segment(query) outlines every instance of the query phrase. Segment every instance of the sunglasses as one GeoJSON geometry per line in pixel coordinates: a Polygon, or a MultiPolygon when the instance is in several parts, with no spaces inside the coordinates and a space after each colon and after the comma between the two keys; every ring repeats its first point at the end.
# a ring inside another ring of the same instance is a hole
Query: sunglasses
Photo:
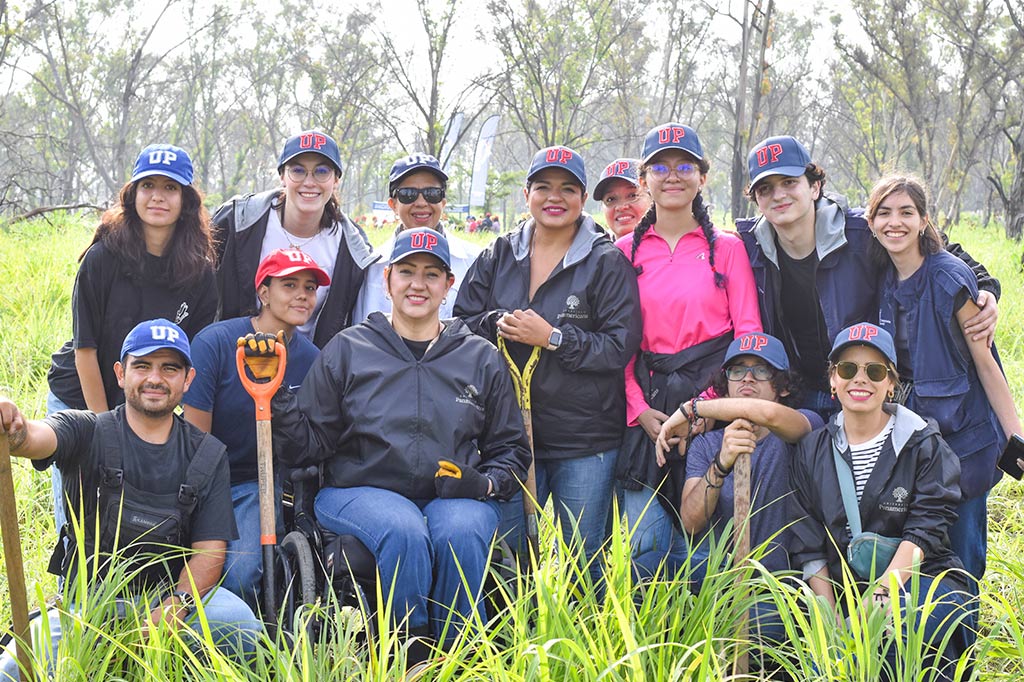
{"type": "Polygon", "coordinates": [[[745,366],[741,365],[734,365],[725,369],[725,374],[728,380],[733,381],[742,381],[749,372],[755,380],[762,381],[766,381],[772,379],[775,373],[774,370],[766,365],[745,366]]]}
{"type": "Polygon", "coordinates": [[[662,163],[656,163],[649,165],[648,170],[654,178],[664,179],[668,177],[673,170],[679,178],[684,179],[691,177],[698,172],[699,168],[696,164],[685,162],[674,166],[662,163]]]}
{"type": "MultiPolygon", "coordinates": [[[[333,179],[335,171],[332,167],[324,165],[318,165],[311,172],[314,180],[317,182],[325,182],[329,179],[333,179]]],[[[294,165],[288,167],[286,171],[289,178],[294,182],[298,183],[304,181],[310,172],[304,167],[300,165],[294,165]]]]}
{"type": "Polygon", "coordinates": [[[395,189],[393,195],[401,204],[413,204],[421,193],[425,200],[431,204],[439,204],[445,197],[445,189],[438,187],[418,188],[406,187],[395,189]]]}
{"type": "Polygon", "coordinates": [[[889,368],[886,364],[878,362],[872,362],[864,364],[860,364],[850,361],[841,361],[833,364],[837,374],[841,379],[850,380],[856,376],[860,368],[864,369],[869,380],[873,382],[882,382],[889,374],[889,368]]]}

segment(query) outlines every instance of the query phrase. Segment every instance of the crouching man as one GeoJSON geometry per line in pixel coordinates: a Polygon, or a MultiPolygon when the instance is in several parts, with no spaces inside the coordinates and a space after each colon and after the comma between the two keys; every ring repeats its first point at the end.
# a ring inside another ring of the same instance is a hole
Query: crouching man
{"type": "MultiPolygon", "coordinates": [[[[140,323],[127,335],[114,371],[126,397],[126,404],[103,414],[74,410],[58,412],[40,421],[28,421],[11,401],[0,396],[0,437],[8,438],[11,455],[29,458],[40,471],[54,463],[62,473],[69,517],[80,515],[61,530],[49,570],[66,578],[72,613],[75,600],[83,598],[76,588],[78,572],[86,569],[88,584],[103,579],[116,563],[129,562],[117,575],[127,575],[125,598],[136,599],[154,594],[148,627],[163,621],[173,628],[183,625],[200,630],[195,612],[200,601],[217,646],[228,653],[252,651],[262,626],[245,603],[229,591],[215,587],[221,578],[227,541],[238,538],[231,502],[229,470],[222,443],[186,423],[174,411],[195,375],[187,335],[171,321],[160,319],[140,323]]],[[[20,679],[12,645],[0,655],[0,681],[20,679]]],[[[54,665],[61,633],[59,612],[51,610],[49,616],[54,665]]]]}

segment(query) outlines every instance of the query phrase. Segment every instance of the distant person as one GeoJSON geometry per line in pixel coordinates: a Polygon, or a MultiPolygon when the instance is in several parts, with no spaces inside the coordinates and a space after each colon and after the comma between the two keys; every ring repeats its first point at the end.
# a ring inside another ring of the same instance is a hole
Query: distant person
{"type": "Polygon", "coordinates": [[[868,200],[867,219],[874,238],[871,251],[887,265],[881,285],[880,325],[894,336],[899,372],[899,401],[925,418],[935,419],[942,436],[960,459],[962,500],[956,507],[957,519],[949,530],[952,547],[970,574],[980,581],[985,571],[987,552],[987,493],[1002,477],[996,463],[1009,437],[1023,432],[1013,397],[997,359],[995,346],[989,347],[985,338],[974,338],[963,331],[978,314],[979,290],[974,274],[963,262],[943,249],[942,240],[931,220],[926,189],[917,178],[895,175],[878,180],[868,200]]]}
{"type": "Polygon", "coordinates": [[[218,282],[221,298],[221,319],[236,318],[253,312],[259,304],[253,281],[260,262],[276,249],[298,249],[310,255],[331,277],[331,285],[318,288],[315,309],[308,322],[299,327],[299,331],[321,348],[340,330],[352,323],[352,312],[358,292],[364,281],[366,268],[377,259],[364,232],[342,213],[336,191],[343,171],[337,144],[330,136],[318,131],[306,131],[287,139],[276,167],[283,186],[265,192],[234,197],[217,209],[214,215],[215,231],[219,247],[218,282]]]}
{"type": "MultiPolygon", "coordinates": [[[[454,312],[475,331],[495,344],[501,336],[520,370],[536,347],[541,351],[532,383],[532,410],[538,502],[542,507],[550,496],[566,542],[579,541],[594,582],[603,574],[598,552],[605,540],[616,464],[625,422],[624,368],[639,346],[641,326],[635,271],[593,220],[582,211],[587,194],[584,160],[575,150],[560,146],[539,150],[529,165],[524,193],[532,217],[513,231],[497,238],[475,261],[460,291],[454,312]]],[[[521,498],[503,505],[502,533],[511,533],[511,544],[522,551],[526,546],[521,498]]]]}
{"type": "Polygon", "coordinates": [[[488,211],[480,222],[478,229],[484,232],[489,232],[493,230],[493,223],[491,215],[488,211]]]}
{"type": "MultiPolygon", "coordinates": [[[[751,150],[748,159],[750,182],[748,193],[763,215],[736,222],[745,244],[757,283],[764,331],[780,339],[804,385],[802,406],[816,411],[825,419],[840,408],[832,399],[825,381],[829,343],[842,329],[862,320],[878,321],[878,288],[882,279],[880,267],[870,256],[871,235],[861,209],[850,209],[843,198],[824,194],[826,171],[812,160],[804,146],[790,135],[764,139],[751,150]]],[[[978,303],[982,313],[968,321],[965,331],[974,337],[991,339],[995,328],[999,283],[955,243],[948,248],[975,270],[982,293],[978,303]]]]}
{"type": "MultiPolygon", "coordinates": [[[[389,174],[389,195],[388,204],[398,219],[395,232],[379,249],[381,253],[390,253],[399,234],[406,230],[428,227],[446,235],[449,248],[451,271],[455,278],[450,291],[442,302],[439,313],[442,319],[451,319],[457,294],[468,270],[480,252],[480,248],[447,232],[443,224],[448,178],[435,157],[420,153],[401,158],[395,161],[389,174]]],[[[366,280],[359,294],[353,313],[353,321],[362,322],[371,312],[378,311],[388,314],[393,310],[384,282],[387,265],[380,260],[367,268],[366,280]]]]}
{"type": "MultiPolygon", "coordinates": [[[[162,621],[174,629],[183,625],[208,635],[227,654],[252,653],[264,627],[245,603],[228,590],[219,588],[226,543],[238,536],[231,507],[228,467],[223,444],[186,423],[175,411],[195,375],[185,330],[168,320],[158,319],[140,323],[126,335],[114,370],[127,402],[105,413],[64,409],[40,421],[28,421],[11,401],[0,396],[0,436],[9,440],[11,456],[30,458],[39,471],[53,465],[61,469],[71,509],[85,512],[73,527],[85,534],[66,549],[61,535],[51,561],[51,571],[61,573],[69,586],[64,607],[73,613],[88,596],[78,590],[76,576],[84,570],[87,584],[106,579],[115,564],[122,569],[114,575],[126,578],[121,596],[138,601],[145,595],[160,597],[143,608],[148,609],[147,629],[162,621]],[[78,546],[84,547],[86,561],[79,563],[78,546]],[[202,601],[202,619],[195,608],[202,601]]],[[[62,635],[60,610],[52,608],[45,615],[49,623],[48,660],[56,662],[62,635]]],[[[0,654],[0,680],[19,680],[18,663],[10,649],[0,654]]],[[[101,634],[95,638],[98,645],[114,649],[116,644],[101,634]]],[[[37,621],[35,643],[42,644],[37,621]]]]}
{"type": "MultiPolygon", "coordinates": [[[[73,338],[53,355],[48,377],[47,415],[66,409],[90,410],[100,414],[121,405],[126,399],[114,368],[123,341],[135,324],[151,318],[169,318],[192,337],[215,319],[218,304],[213,265],[214,253],[209,220],[201,192],[193,185],[193,164],[186,150],[165,143],[144,147],[136,160],[130,181],[121,188],[117,203],[103,214],[89,247],[82,253],[72,296],[73,338]]],[[[63,532],[66,520],[59,467],[52,470],[56,530],[63,532]]]]}
{"type": "Polygon", "coordinates": [[[641,187],[639,176],[640,160],[621,157],[608,164],[602,172],[599,182],[594,186],[593,198],[602,204],[606,224],[615,239],[631,234],[652,205],[650,193],[641,187]]]}
{"type": "Polygon", "coordinates": [[[312,316],[318,287],[330,285],[330,276],[307,254],[298,250],[275,250],[260,263],[254,281],[260,304],[257,313],[215,323],[198,334],[191,345],[196,377],[184,398],[184,417],[203,432],[211,433],[226,445],[231,477],[231,495],[239,538],[228,543],[223,586],[256,607],[261,586],[262,568],[255,404],[239,379],[236,363],[237,339],[253,333],[283,334],[287,355],[284,384],[292,389],[299,387],[319,352],[314,344],[295,330],[312,316]]]}
{"type": "Polygon", "coordinates": [[[494,233],[499,234],[501,233],[501,225],[499,217],[496,214],[492,219],[492,229],[494,233]]]}

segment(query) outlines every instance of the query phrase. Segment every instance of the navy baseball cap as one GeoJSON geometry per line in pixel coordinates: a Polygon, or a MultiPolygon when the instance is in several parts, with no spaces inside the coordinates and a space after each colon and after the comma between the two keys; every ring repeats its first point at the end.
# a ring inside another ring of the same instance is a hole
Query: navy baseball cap
{"type": "Polygon", "coordinates": [[[768,138],[759,143],[748,155],[748,168],[751,188],[762,178],[775,174],[791,177],[797,177],[805,174],[807,165],[811,163],[810,155],[804,146],[792,136],[777,136],[768,138]]]}
{"type": "Polygon", "coordinates": [[[142,322],[133,328],[126,337],[123,343],[120,356],[122,363],[128,354],[137,357],[142,357],[162,349],[170,349],[175,350],[182,354],[188,365],[192,365],[188,335],[178,325],[166,319],[161,318],[142,322]]]}
{"type": "Polygon", "coordinates": [[[728,348],[722,364],[723,368],[728,366],[731,360],[739,356],[752,355],[760,358],[776,369],[782,371],[788,371],[790,366],[787,353],[781,341],[773,336],[758,332],[744,335],[734,339],[728,348]]]}
{"type": "Polygon", "coordinates": [[[279,158],[278,167],[278,172],[281,172],[285,164],[293,158],[301,154],[310,152],[317,153],[325,157],[335,168],[339,176],[343,171],[338,146],[334,139],[322,132],[310,130],[297,134],[287,140],[279,158]]]}
{"type": "Polygon", "coordinates": [[[828,358],[830,362],[834,362],[840,353],[847,347],[855,345],[860,345],[872,347],[881,352],[894,366],[898,363],[893,340],[890,334],[885,330],[873,324],[864,322],[853,325],[845,329],[838,334],[828,358]]]}
{"type": "Polygon", "coordinates": [[[585,189],[586,185],[586,175],[583,157],[577,152],[565,146],[555,146],[542,149],[536,153],[530,165],[526,180],[530,182],[537,173],[548,168],[560,168],[567,171],[573,175],[585,189]]]}
{"type": "Polygon", "coordinates": [[[606,188],[615,180],[624,180],[639,189],[639,159],[621,158],[613,161],[605,167],[601,174],[600,178],[593,191],[593,198],[597,201],[602,201],[606,188]]]}
{"type": "Polygon", "coordinates": [[[192,185],[194,175],[192,162],[187,152],[182,148],[168,144],[153,144],[144,148],[139,155],[135,163],[130,183],[143,178],[156,175],[165,176],[184,186],[192,185]]]}
{"type": "Polygon", "coordinates": [[[427,228],[404,230],[396,237],[389,261],[389,265],[393,265],[410,255],[417,253],[428,253],[435,256],[441,260],[447,270],[451,271],[451,260],[448,242],[443,234],[435,230],[427,228]]]}
{"type": "Polygon", "coordinates": [[[700,161],[704,160],[703,149],[696,131],[691,127],[678,123],[670,122],[652,129],[645,136],[642,154],[642,160],[644,164],[648,163],[654,155],[665,150],[681,150],[693,156],[700,161]]]}
{"type": "Polygon", "coordinates": [[[439,178],[443,185],[448,182],[448,176],[441,167],[439,161],[432,155],[417,153],[396,160],[391,168],[389,176],[389,194],[393,193],[402,179],[407,175],[419,170],[429,171],[439,178]]]}

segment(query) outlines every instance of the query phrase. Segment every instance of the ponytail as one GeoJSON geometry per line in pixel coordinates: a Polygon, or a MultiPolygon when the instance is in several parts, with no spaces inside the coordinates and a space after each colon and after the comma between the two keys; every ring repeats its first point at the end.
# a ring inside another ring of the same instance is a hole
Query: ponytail
{"type": "Polygon", "coordinates": [[[717,237],[708,207],[703,198],[702,192],[698,192],[693,200],[692,209],[694,217],[700,226],[708,243],[709,251],[708,263],[713,273],[715,286],[719,288],[725,288],[726,282],[726,276],[718,271],[715,264],[715,242],[717,237]]]}

